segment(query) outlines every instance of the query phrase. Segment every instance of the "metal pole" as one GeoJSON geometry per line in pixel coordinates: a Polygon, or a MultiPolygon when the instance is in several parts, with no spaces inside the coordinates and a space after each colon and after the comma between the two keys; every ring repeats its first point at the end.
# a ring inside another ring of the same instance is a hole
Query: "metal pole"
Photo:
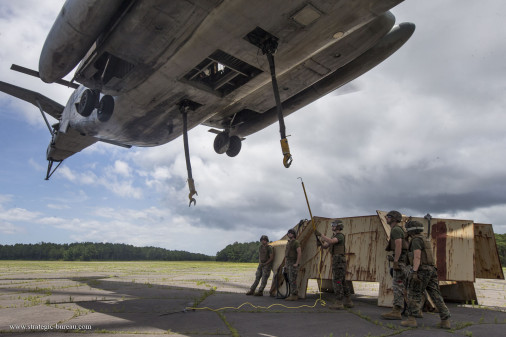
{"type": "Polygon", "coordinates": [[[297,178],[301,180],[301,182],[303,189],[304,193],[308,208],[310,214],[311,220],[313,227],[314,230],[316,230],[316,229],[313,218],[310,206],[307,195],[303,180],[301,179],[303,178],[299,177],[297,178]]]}

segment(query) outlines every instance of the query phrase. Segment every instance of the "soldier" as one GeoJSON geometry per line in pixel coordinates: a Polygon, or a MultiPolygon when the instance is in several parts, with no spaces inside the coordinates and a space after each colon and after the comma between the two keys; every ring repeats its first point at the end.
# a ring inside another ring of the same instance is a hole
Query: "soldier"
{"type": "Polygon", "coordinates": [[[287,234],[288,240],[285,251],[285,267],[287,268],[287,272],[289,281],[290,296],[285,299],[289,301],[294,301],[298,299],[298,290],[296,282],[297,278],[298,271],[300,266],[301,252],[300,242],[296,240],[296,233],[293,229],[289,229],[287,234]]]}
{"type": "Polygon", "coordinates": [[[266,285],[271,272],[274,256],[274,251],[271,245],[268,245],[269,240],[266,235],[262,235],[260,239],[261,244],[259,248],[259,264],[255,276],[255,280],[246,295],[263,296],[263,291],[266,285]],[[255,290],[261,278],[262,281],[259,288],[256,293],[255,290]]]}
{"type": "Polygon", "coordinates": [[[401,226],[402,216],[400,212],[393,210],[386,215],[387,224],[391,225],[390,239],[385,251],[393,252],[393,255],[388,255],[388,260],[393,262],[393,280],[392,287],[394,298],[392,311],[381,315],[382,319],[397,320],[401,320],[402,318],[401,313],[404,306],[404,298],[406,291],[406,280],[409,269],[407,266],[407,250],[409,245],[407,239],[407,235],[401,226]]]}
{"type": "Polygon", "coordinates": [[[408,309],[409,315],[408,319],[401,322],[401,326],[412,327],[417,327],[417,323],[415,317],[420,314],[420,304],[422,300],[423,292],[426,290],[439,312],[441,321],[438,326],[441,328],[450,329],[450,312],[445,304],[439,288],[438,280],[432,252],[432,246],[429,240],[426,240],[422,234],[423,230],[423,225],[417,221],[407,221],[406,226],[408,234],[411,238],[408,255],[410,264],[412,268],[408,278],[408,309]]]}
{"type": "Polygon", "coordinates": [[[345,242],[345,236],[341,232],[344,228],[342,220],[336,220],[331,223],[333,235],[330,239],[316,230],[315,232],[321,241],[324,249],[330,248],[332,259],[333,290],[336,296],[336,300],[333,304],[329,305],[329,308],[339,310],[345,307],[350,308],[354,306],[350,296],[350,290],[345,281],[346,271],[345,242]],[[343,296],[344,298],[344,305],[343,302],[343,296]]]}

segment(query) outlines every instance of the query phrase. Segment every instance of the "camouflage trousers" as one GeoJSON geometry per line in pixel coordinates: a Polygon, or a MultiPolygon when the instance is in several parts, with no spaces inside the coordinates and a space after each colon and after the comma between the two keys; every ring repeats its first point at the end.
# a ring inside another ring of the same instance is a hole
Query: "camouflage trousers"
{"type": "Polygon", "coordinates": [[[286,260],[286,264],[285,264],[289,282],[290,290],[290,295],[298,295],[298,291],[297,284],[296,284],[299,267],[294,267],[295,261],[286,260]]]}
{"type": "Polygon", "coordinates": [[[451,316],[442,296],[439,287],[436,268],[432,266],[421,266],[417,272],[419,281],[414,281],[411,274],[408,281],[408,311],[415,316],[420,313],[420,308],[423,297],[424,290],[426,290],[429,296],[430,296],[439,312],[441,320],[446,320],[451,316]]]}
{"type": "Polygon", "coordinates": [[[394,298],[393,301],[393,305],[403,308],[404,306],[405,297],[407,292],[407,277],[409,273],[410,267],[405,264],[406,263],[399,262],[399,270],[393,270],[393,278],[392,289],[394,298]]]}
{"type": "Polygon", "coordinates": [[[266,264],[268,265],[263,265],[259,263],[255,276],[255,280],[250,289],[254,292],[261,279],[262,281],[259,288],[259,292],[263,291],[266,285],[272,269],[272,263],[266,264]]]}
{"type": "Polygon", "coordinates": [[[345,280],[346,272],[346,257],[342,255],[334,255],[332,258],[332,263],[333,289],[335,294],[338,301],[342,301],[344,297],[350,296],[350,290],[345,280]]]}

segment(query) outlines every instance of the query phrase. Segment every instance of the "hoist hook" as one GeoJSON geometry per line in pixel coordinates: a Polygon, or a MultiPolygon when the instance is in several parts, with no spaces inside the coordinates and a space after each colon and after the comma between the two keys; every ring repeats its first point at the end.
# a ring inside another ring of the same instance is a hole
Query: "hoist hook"
{"type": "Polygon", "coordinates": [[[179,105],[179,109],[182,115],[183,119],[183,138],[184,148],[186,163],[188,178],[188,184],[190,192],[189,195],[189,208],[193,202],[196,207],[196,201],[193,197],[194,195],[198,195],[195,189],[194,181],[192,175],[192,171],[190,159],[188,137],[188,130],[187,113],[191,108],[191,102],[187,101],[188,100],[183,100],[179,105]]]}
{"type": "Polygon", "coordinates": [[[288,142],[286,138],[280,139],[282,151],[284,157],[283,158],[283,163],[285,167],[285,168],[289,168],[292,163],[293,159],[290,153],[288,142]]]}
{"type": "Polygon", "coordinates": [[[196,199],[192,197],[195,195],[199,196],[195,188],[194,184],[194,180],[191,178],[188,179],[189,191],[190,189],[189,198],[189,208],[191,205],[193,201],[194,206],[196,206],[196,199]]]}

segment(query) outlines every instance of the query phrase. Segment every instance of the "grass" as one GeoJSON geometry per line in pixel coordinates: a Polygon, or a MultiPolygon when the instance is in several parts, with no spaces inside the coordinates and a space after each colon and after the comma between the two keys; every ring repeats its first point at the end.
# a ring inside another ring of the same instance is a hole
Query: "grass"
{"type": "Polygon", "coordinates": [[[227,327],[231,333],[232,335],[232,337],[240,337],[240,335],[236,329],[227,321],[226,317],[223,313],[219,312],[217,312],[218,316],[220,317],[227,327]]]}
{"type": "MultiPolygon", "coordinates": [[[[92,262],[78,261],[0,261],[0,277],[4,277],[10,274],[14,274],[27,273],[25,274],[67,272],[68,274],[77,273],[75,274],[94,272],[100,272],[118,274],[122,274],[126,273],[151,275],[156,274],[185,273],[211,273],[216,274],[221,272],[226,275],[230,275],[231,267],[234,271],[241,272],[253,270],[254,263],[232,263],[208,261],[116,261],[96,261],[92,262]]],[[[42,281],[45,279],[41,278],[37,281],[42,281]]]]}
{"type": "Polygon", "coordinates": [[[193,307],[198,307],[200,303],[201,303],[207,298],[210,296],[211,296],[216,292],[216,288],[214,287],[204,292],[199,298],[195,298],[193,303],[193,307]]]}

